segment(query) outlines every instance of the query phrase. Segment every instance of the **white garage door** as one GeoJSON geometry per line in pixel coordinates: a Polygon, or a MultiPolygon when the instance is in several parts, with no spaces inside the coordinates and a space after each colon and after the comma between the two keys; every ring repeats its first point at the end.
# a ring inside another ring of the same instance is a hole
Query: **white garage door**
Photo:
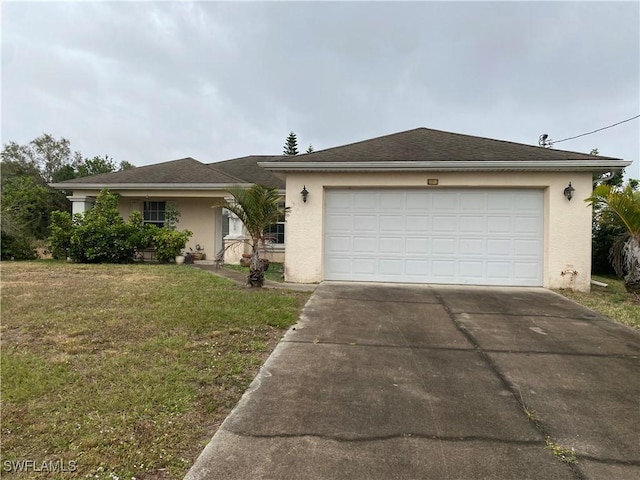
{"type": "Polygon", "coordinates": [[[411,190],[381,189],[342,189],[326,191],[324,247],[324,278],[330,280],[493,285],[542,286],[543,235],[543,195],[541,190],[469,189],[421,189],[411,190]]]}

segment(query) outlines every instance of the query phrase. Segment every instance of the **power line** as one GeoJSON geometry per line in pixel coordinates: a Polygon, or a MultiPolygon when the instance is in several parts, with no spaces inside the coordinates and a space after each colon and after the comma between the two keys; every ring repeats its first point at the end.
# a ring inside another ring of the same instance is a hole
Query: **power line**
{"type": "Polygon", "coordinates": [[[636,119],[640,117],[640,114],[635,116],[627,119],[608,126],[597,129],[593,131],[581,134],[576,136],[570,137],[556,141],[552,141],[546,142],[546,145],[550,146],[555,144],[569,140],[574,139],[588,135],[619,125],[630,121],[636,119]]]}

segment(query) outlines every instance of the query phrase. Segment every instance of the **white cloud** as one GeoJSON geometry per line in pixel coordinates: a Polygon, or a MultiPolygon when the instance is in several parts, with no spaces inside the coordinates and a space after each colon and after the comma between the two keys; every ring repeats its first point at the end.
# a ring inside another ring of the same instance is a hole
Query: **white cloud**
{"type": "MultiPolygon", "coordinates": [[[[545,2],[271,3],[165,2],[3,3],[2,8],[2,141],[27,142],[45,131],[71,140],[72,146],[87,155],[104,154],[141,165],[189,155],[209,162],[246,154],[280,154],[287,133],[296,131],[300,145],[319,149],[421,126],[532,144],[542,132],[559,139],[593,130],[637,114],[640,109],[640,6],[636,3],[545,2]]],[[[557,148],[587,152],[597,146],[601,154],[636,160],[630,174],[640,178],[639,120],[574,141],[557,144],[557,148]]]]}

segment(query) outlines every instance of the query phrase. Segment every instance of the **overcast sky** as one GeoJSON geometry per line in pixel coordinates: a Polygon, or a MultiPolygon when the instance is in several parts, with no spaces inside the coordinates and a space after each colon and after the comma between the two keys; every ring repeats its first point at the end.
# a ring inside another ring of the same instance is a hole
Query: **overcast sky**
{"type": "MultiPolygon", "coordinates": [[[[190,156],[207,163],[251,154],[281,154],[287,133],[295,131],[301,152],[311,143],[318,150],[419,127],[423,127],[536,145],[541,133],[556,141],[610,125],[640,114],[640,2],[583,2],[297,2],[257,2],[235,3],[205,2],[1,2],[2,48],[2,142],[27,143],[44,132],[70,139],[72,147],[87,157],[104,154],[139,166],[190,156]]],[[[598,147],[600,154],[635,161],[626,173],[640,179],[640,118],[583,138],[556,144],[555,148],[584,152],[598,147]]]]}

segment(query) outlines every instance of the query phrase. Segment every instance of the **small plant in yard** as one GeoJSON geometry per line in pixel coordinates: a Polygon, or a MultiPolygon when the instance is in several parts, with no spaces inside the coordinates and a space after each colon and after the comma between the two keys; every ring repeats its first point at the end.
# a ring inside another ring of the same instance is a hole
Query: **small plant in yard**
{"type": "Polygon", "coordinates": [[[264,283],[264,263],[260,258],[260,250],[265,248],[270,236],[267,232],[268,227],[276,222],[286,213],[287,209],[280,206],[280,195],[277,189],[269,188],[259,184],[256,184],[249,188],[242,188],[238,187],[227,189],[233,197],[233,201],[225,203],[225,208],[238,217],[243,224],[250,237],[249,244],[252,250],[248,280],[248,285],[255,287],[262,287],[264,283]]]}
{"type": "Polygon", "coordinates": [[[157,228],[152,237],[152,243],[155,249],[155,254],[157,259],[162,262],[167,262],[172,260],[181,253],[181,252],[185,247],[188,240],[192,235],[192,232],[188,230],[179,231],[164,227],[162,228],[157,228]]]}
{"type": "Polygon", "coordinates": [[[554,455],[561,461],[565,463],[571,463],[569,464],[577,463],[577,457],[573,448],[569,449],[561,446],[553,442],[550,437],[547,436],[545,440],[546,445],[545,449],[551,450],[554,455]]]}

